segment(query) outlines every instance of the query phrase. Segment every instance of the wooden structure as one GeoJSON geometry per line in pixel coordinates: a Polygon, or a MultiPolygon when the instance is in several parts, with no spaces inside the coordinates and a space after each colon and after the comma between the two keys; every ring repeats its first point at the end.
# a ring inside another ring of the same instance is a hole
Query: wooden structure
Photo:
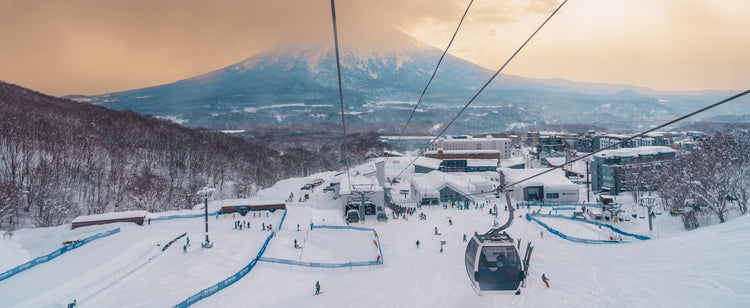
{"type": "Polygon", "coordinates": [[[88,226],[122,222],[132,222],[142,226],[147,217],[148,212],[144,211],[128,211],[126,212],[115,212],[95,215],[79,216],[72,221],[72,229],[88,226]]]}
{"type": "Polygon", "coordinates": [[[224,214],[229,213],[239,213],[244,216],[251,211],[260,211],[267,210],[272,212],[276,210],[286,210],[286,204],[284,200],[278,201],[247,201],[243,203],[230,204],[222,206],[220,213],[224,214]]]}

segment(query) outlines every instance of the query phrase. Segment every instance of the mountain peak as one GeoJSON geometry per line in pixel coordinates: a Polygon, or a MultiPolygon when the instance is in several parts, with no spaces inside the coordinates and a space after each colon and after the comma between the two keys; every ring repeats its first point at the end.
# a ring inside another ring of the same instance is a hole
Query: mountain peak
{"type": "MultiPolygon", "coordinates": [[[[339,53],[342,66],[351,67],[379,59],[396,59],[398,68],[406,61],[413,61],[415,56],[427,52],[439,52],[436,48],[392,27],[390,31],[386,31],[375,34],[371,33],[367,36],[360,36],[355,40],[347,41],[348,36],[344,36],[339,42],[339,53]]],[[[275,45],[230,67],[235,70],[243,71],[261,67],[265,64],[274,63],[283,60],[295,59],[305,61],[309,70],[315,71],[322,62],[334,56],[334,43],[332,38],[315,39],[310,37],[300,39],[288,40],[275,45]]]]}

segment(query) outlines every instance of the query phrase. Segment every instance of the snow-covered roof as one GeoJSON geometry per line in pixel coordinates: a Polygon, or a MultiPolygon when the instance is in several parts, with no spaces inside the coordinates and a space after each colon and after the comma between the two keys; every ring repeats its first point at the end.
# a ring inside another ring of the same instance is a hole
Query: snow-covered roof
{"type": "Polygon", "coordinates": [[[221,204],[223,206],[242,206],[246,205],[253,206],[273,204],[284,204],[286,200],[259,200],[239,199],[232,199],[228,200],[223,200],[221,204]]]}
{"type": "Polygon", "coordinates": [[[416,166],[420,166],[428,168],[438,170],[442,161],[443,160],[432,158],[431,158],[420,156],[414,161],[414,165],[416,166]]]}
{"type": "Polygon", "coordinates": [[[663,153],[673,153],[677,151],[669,147],[661,146],[643,146],[645,147],[629,148],[625,148],[614,150],[605,150],[594,155],[600,157],[636,157],[640,155],[653,155],[663,153]]]}
{"type": "Polygon", "coordinates": [[[422,197],[439,197],[439,191],[443,188],[447,186],[459,193],[463,195],[468,195],[483,192],[490,192],[493,188],[493,184],[479,174],[463,173],[446,173],[438,171],[430,171],[432,172],[412,178],[411,182],[414,187],[417,187],[422,197]]]}
{"type": "Polygon", "coordinates": [[[467,159],[467,166],[470,167],[497,167],[498,163],[496,159],[467,159]]]}
{"type": "Polygon", "coordinates": [[[566,162],[566,158],[564,157],[548,157],[546,158],[545,158],[547,162],[553,166],[561,166],[565,164],[566,162]]]}
{"type": "Polygon", "coordinates": [[[405,155],[401,153],[400,152],[388,150],[384,150],[384,154],[385,154],[396,157],[402,157],[405,155]]]}
{"type": "Polygon", "coordinates": [[[442,151],[443,154],[480,154],[478,153],[485,154],[498,154],[501,152],[498,150],[444,150],[441,148],[437,150],[434,150],[426,151],[425,154],[438,154],[438,151],[442,151]]]}
{"type": "MultiPolygon", "coordinates": [[[[570,184],[574,185],[565,175],[564,171],[557,169],[518,184],[519,187],[534,186],[541,184],[545,186],[552,185],[570,184]]],[[[503,174],[507,184],[512,184],[550,169],[550,168],[513,169],[508,168],[500,168],[500,170],[503,174]]]]}
{"type": "Polygon", "coordinates": [[[502,159],[501,162],[501,166],[512,166],[521,164],[525,164],[525,161],[523,157],[512,157],[508,159],[502,159]]]}
{"type": "Polygon", "coordinates": [[[112,212],[100,214],[81,216],[76,217],[72,222],[73,223],[87,222],[94,221],[110,220],[119,219],[139,217],[146,217],[149,213],[146,211],[125,211],[123,212],[112,212]]]}
{"type": "Polygon", "coordinates": [[[344,175],[340,177],[341,181],[339,193],[341,195],[347,195],[352,193],[352,187],[354,191],[362,190],[375,191],[382,191],[382,188],[374,177],[368,177],[360,175],[350,177],[351,181],[351,186],[349,183],[349,179],[344,175]]]}

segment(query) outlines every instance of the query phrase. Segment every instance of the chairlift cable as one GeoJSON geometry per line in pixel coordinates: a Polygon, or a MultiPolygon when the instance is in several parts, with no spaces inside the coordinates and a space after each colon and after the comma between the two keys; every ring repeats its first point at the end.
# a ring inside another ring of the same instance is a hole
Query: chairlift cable
{"type": "Polygon", "coordinates": [[[347,174],[347,178],[351,187],[350,171],[348,158],[346,154],[347,146],[347,138],[346,129],[344,108],[342,86],[341,75],[340,62],[338,41],[337,32],[337,27],[335,9],[335,0],[331,0],[331,8],[333,28],[334,39],[335,47],[335,53],[337,70],[338,84],[338,89],[340,101],[341,115],[342,119],[343,141],[342,147],[343,147],[345,153],[344,158],[346,164],[347,174]]]}
{"type": "MultiPolygon", "coordinates": [[[[399,144],[404,134],[422,100],[428,88],[436,75],[439,67],[452,44],[470,8],[473,3],[473,0],[471,0],[465,11],[462,16],[454,33],[449,42],[438,61],[436,66],[431,76],[423,90],[407,121],[401,130],[399,137],[396,142],[397,146],[399,144]]],[[[386,162],[387,164],[388,159],[387,157],[386,162]]]]}
{"type": "MultiPolygon", "coordinates": [[[[602,151],[609,149],[654,131],[683,120],[687,118],[711,109],[750,93],[750,89],[720,101],[683,116],[670,121],[648,130],[624,139],[623,140],[601,149],[580,157],[566,163],[567,164],[575,162],[591,156],[602,151]]],[[[498,191],[518,184],[562,167],[563,166],[557,166],[526,178],[525,178],[514,183],[498,187],[498,191]]]]}
{"type": "MultiPolygon", "coordinates": [[[[455,121],[469,106],[484,90],[514,58],[554,15],[563,7],[568,0],[564,0],[527,39],[513,54],[479,90],[453,118],[429,144],[430,145],[435,142],[438,138],[444,134],[447,130],[455,121]]],[[[418,157],[416,157],[399,173],[398,177],[414,163],[418,157]]]]}

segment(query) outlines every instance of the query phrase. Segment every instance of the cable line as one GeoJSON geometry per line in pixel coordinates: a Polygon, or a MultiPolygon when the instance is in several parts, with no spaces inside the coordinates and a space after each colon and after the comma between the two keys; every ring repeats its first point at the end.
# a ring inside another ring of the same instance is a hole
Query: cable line
{"type": "Polygon", "coordinates": [[[335,4],[334,0],[331,0],[331,8],[334,38],[336,63],[338,80],[338,89],[339,93],[340,103],[342,122],[343,138],[343,142],[342,146],[344,150],[344,159],[346,164],[347,174],[347,178],[351,187],[350,171],[349,164],[349,160],[346,154],[347,148],[348,150],[346,137],[347,139],[346,129],[344,108],[342,86],[341,75],[340,62],[338,41],[337,32],[337,27],[335,9],[335,4]]]}
{"type": "MultiPolygon", "coordinates": [[[[564,0],[548,17],[528,38],[513,54],[495,73],[466,104],[450,122],[442,130],[429,144],[430,145],[436,141],[455,121],[483,91],[499,74],[508,64],[527,44],[541,29],[565,4],[569,0],[564,0]]],[[[402,173],[406,170],[415,162],[418,157],[417,156],[399,173],[397,177],[400,177],[402,173]]]]}
{"type": "MultiPolygon", "coordinates": [[[[399,145],[400,141],[403,136],[406,129],[410,123],[427,90],[434,78],[437,72],[439,67],[453,42],[474,0],[471,0],[460,20],[456,29],[447,46],[443,52],[431,76],[423,90],[406,123],[403,127],[397,140],[396,144],[399,145]]],[[[387,158],[386,161],[387,164],[387,158]]]]}
{"type": "MultiPolygon", "coordinates": [[[[602,151],[609,149],[654,131],[675,123],[702,112],[706,111],[750,93],[750,89],[725,99],[688,114],[658,126],[635,135],[624,139],[621,141],[578,158],[566,163],[566,164],[575,162],[591,156],[602,151]]],[[[498,191],[505,189],[506,187],[510,187],[557,169],[563,166],[557,166],[521,180],[514,183],[498,187],[498,191]]]]}
{"type": "MultiPolygon", "coordinates": [[[[705,107],[693,112],[675,119],[653,128],[627,138],[621,141],[583,156],[566,163],[567,164],[575,162],[591,156],[595,154],[609,149],[649,133],[680,121],[718,106],[741,97],[750,93],[750,89],[733,96],[705,107]]],[[[514,183],[501,186],[495,189],[497,192],[501,192],[507,188],[521,183],[552,171],[558,169],[562,168],[562,166],[557,166],[515,182],[514,183]]],[[[479,193],[468,194],[464,196],[484,195],[488,192],[479,193]]]]}

